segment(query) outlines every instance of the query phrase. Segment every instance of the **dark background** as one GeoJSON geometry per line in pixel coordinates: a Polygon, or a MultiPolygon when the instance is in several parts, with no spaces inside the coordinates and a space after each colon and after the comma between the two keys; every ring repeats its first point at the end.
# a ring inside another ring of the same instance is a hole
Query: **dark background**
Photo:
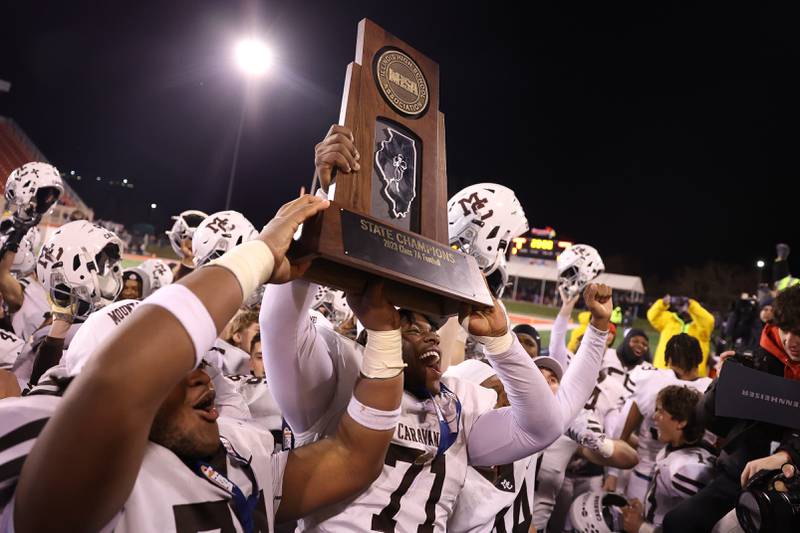
{"type": "Polygon", "coordinates": [[[244,84],[230,57],[235,37],[256,27],[276,51],[276,64],[249,104],[232,204],[259,226],[302,186],[311,183],[314,147],[338,116],[346,65],[354,58],[357,21],[367,16],[440,63],[441,107],[446,116],[450,194],[475,181],[496,181],[515,189],[533,227],[553,226],[562,238],[596,245],[611,271],[644,276],[647,291],[667,289],[687,274],[683,267],[702,269],[711,261],[741,274],[740,284],[755,284],[755,259],[773,259],[775,243],[783,241],[800,248],[797,201],[797,74],[800,44],[794,14],[767,6],[698,6],[691,3],[627,6],[566,4],[552,6],[451,2],[254,2],[175,0],[168,2],[7,2],[0,13],[0,78],[13,82],[11,94],[0,93],[0,113],[14,118],[61,171],[75,170],[84,180],[70,182],[101,217],[125,223],[148,222],[166,230],[170,215],[192,207],[212,212],[223,208],[244,84]],[[107,184],[127,177],[134,190],[107,184]]]}

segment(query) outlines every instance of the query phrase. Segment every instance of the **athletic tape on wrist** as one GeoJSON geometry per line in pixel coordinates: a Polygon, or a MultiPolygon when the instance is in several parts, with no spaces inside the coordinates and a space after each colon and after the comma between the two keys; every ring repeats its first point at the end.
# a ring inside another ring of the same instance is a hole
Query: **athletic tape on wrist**
{"type": "Polygon", "coordinates": [[[613,439],[605,438],[600,441],[598,448],[598,453],[603,457],[607,459],[611,457],[614,453],[615,445],[613,439]]]}
{"type": "Polygon", "coordinates": [[[244,300],[248,298],[256,289],[267,282],[272,274],[274,266],[274,257],[268,245],[263,241],[256,239],[238,245],[220,257],[203,266],[220,266],[228,270],[235,275],[241,286],[244,300]]]}
{"type": "Polygon", "coordinates": [[[188,288],[180,284],[170,284],[156,291],[142,302],[142,305],[147,304],[157,305],[169,311],[180,323],[191,339],[195,349],[195,368],[199,365],[204,356],[213,345],[217,337],[216,327],[207,309],[200,299],[188,288]]]}
{"type": "Polygon", "coordinates": [[[361,373],[368,378],[391,378],[400,374],[405,366],[402,357],[402,337],[399,329],[388,331],[375,331],[367,329],[367,343],[363,355],[361,373]]]}
{"type": "Polygon", "coordinates": [[[499,337],[479,336],[474,337],[476,340],[485,346],[486,352],[489,355],[497,355],[508,351],[513,343],[514,336],[509,330],[505,334],[499,337]]]}
{"type": "Polygon", "coordinates": [[[361,425],[370,429],[382,431],[383,430],[391,430],[395,428],[400,419],[401,410],[400,407],[392,411],[385,411],[377,409],[364,405],[356,399],[353,394],[347,408],[347,412],[351,418],[361,425]]]}

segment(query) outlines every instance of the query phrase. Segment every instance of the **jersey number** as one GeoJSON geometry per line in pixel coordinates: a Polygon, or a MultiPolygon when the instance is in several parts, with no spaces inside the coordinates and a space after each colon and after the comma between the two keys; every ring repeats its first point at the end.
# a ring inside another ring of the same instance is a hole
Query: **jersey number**
{"type": "MultiPolygon", "coordinates": [[[[389,504],[378,514],[372,516],[371,530],[386,533],[394,533],[396,524],[394,519],[400,508],[400,500],[406,493],[416,478],[426,466],[414,463],[415,459],[420,455],[420,451],[404,447],[391,443],[385,459],[385,464],[395,468],[397,461],[408,462],[410,466],[404,475],[398,487],[390,496],[389,504]]],[[[418,533],[432,533],[436,512],[436,506],[441,496],[445,475],[445,456],[442,454],[435,457],[429,466],[434,478],[430,494],[425,505],[426,521],[417,528],[418,533]]]]}
{"type": "MultiPolygon", "coordinates": [[[[513,523],[511,533],[528,533],[532,520],[532,516],[527,491],[526,482],[524,479],[520,491],[517,495],[513,504],[513,523]]],[[[502,510],[496,517],[493,531],[497,533],[508,533],[505,526],[505,515],[510,510],[510,506],[502,510]]]]}
{"type": "MultiPolygon", "coordinates": [[[[216,501],[177,505],[173,506],[176,533],[195,533],[217,530],[221,533],[236,533],[232,513],[227,501],[223,500],[216,501]]],[[[253,515],[254,533],[270,533],[266,515],[266,508],[263,491],[261,491],[258,504],[253,515]]]]}

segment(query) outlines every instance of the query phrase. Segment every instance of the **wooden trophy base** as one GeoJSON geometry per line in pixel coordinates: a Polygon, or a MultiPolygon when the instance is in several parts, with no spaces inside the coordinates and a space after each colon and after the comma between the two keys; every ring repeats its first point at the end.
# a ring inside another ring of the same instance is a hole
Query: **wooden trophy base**
{"type": "Polygon", "coordinates": [[[387,294],[392,303],[400,307],[437,316],[457,315],[460,306],[467,304],[478,307],[492,306],[492,297],[476,262],[473,258],[425,237],[389,226],[375,218],[346,209],[332,201],[330,207],[305,223],[300,239],[292,244],[288,254],[293,261],[312,260],[312,265],[303,277],[310,281],[345,291],[362,291],[371,276],[387,279],[387,294]]]}

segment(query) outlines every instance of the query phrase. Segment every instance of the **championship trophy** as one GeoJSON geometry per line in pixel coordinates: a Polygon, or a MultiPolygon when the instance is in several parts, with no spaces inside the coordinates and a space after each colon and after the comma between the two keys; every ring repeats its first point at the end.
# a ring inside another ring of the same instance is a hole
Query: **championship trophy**
{"type": "Polygon", "coordinates": [[[367,19],[359,22],[355,61],[348,65],[339,123],[352,129],[356,148],[362,156],[360,170],[345,174],[339,171],[330,192],[331,206],[304,224],[301,235],[288,252],[294,261],[312,260],[304,279],[346,291],[361,291],[370,275],[385,279],[387,294],[395,305],[425,313],[443,316],[456,314],[461,304],[483,307],[492,306],[492,297],[475,259],[450,248],[448,243],[444,116],[439,110],[438,64],[367,19]]]}

